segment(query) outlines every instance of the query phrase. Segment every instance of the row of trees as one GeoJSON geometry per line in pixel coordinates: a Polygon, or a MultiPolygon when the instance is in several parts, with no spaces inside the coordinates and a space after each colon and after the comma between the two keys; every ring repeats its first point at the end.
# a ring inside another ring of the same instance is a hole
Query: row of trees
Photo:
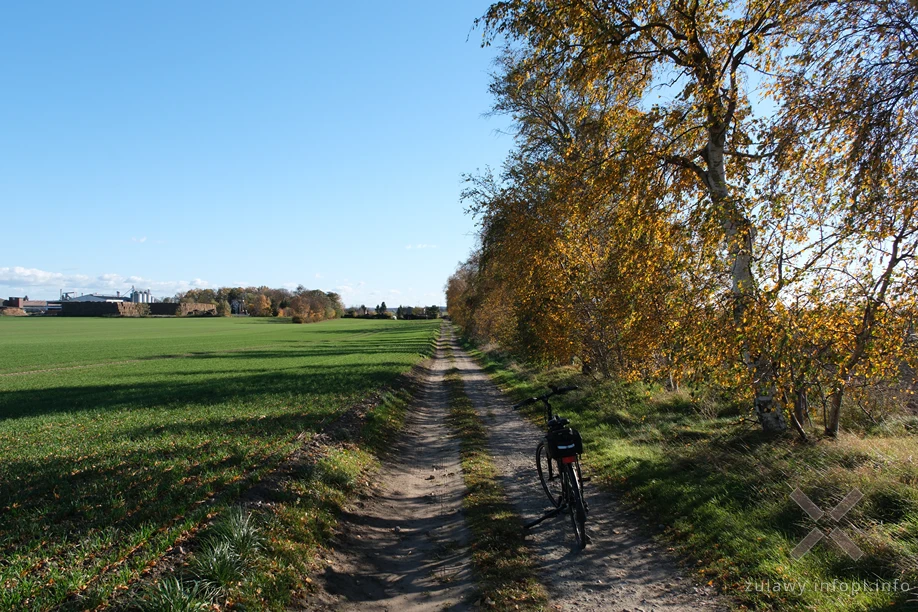
{"type": "Polygon", "coordinates": [[[176,295],[173,299],[178,302],[216,304],[219,315],[246,314],[259,317],[288,316],[299,322],[313,322],[342,317],[345,311],[339,293],[310,290],[301,285],[293,291],[266,287],[222,287],[218,289],[193,289],[176,295]]]}
{"type": "Polygon", "coordinates": [[[480,21],[486,45],[501,40],[504,47],[491,85],[496,111],[512,116],[517,144],[500,171],[470,175],[464,198],[480,223],[480,246],[447,282],[449,314],[472,335],[498,341],[531,357],[562,362],[578,360],[587,371],[633,379],[702,380],[747,398],[764,430],[785,430],[788,420],[802,433],[814,398],[823,405],[825,433],[836,436],[844,398],[859,399],[866,389],[886,384],[898,388],[915,373],[918,300],[916,193],[918,189],[918,6],[905,0],[750,0],[709,4],[693,0],[509,0],[493,4],[480,21]]]}
{"type": "Polygon", "coordinates": [[[373,308],[369,308],[364,305],[348,308],[344,316],[351,317],[366,317],[389,318],[394,316],[398,319],[434,319],[438,318],[440,314],[440,310],[439,306],[432,306],[424,307],[418,306],[412,307],[399,305],[393,314],[392,310],[391,312],[384,301],[373,308]]]}

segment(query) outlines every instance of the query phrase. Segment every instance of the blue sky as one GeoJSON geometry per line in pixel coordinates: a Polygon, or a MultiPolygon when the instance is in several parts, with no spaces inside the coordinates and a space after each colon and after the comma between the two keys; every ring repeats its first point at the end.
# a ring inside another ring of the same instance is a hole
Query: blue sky
{"type": "Polygon", "coordinates": [[[252,285],[297,286],[340,291],[348,304],[441,304],[443,283],[473,244],[474,223],[460,204],[461,174],[500,164],[512,144],[505,117],[485,118],[491,103],[487,88],[495,50],[480,48],[481,31],[471,31],[473,20],[486,10],[488,2],[250,2],[212,1],[2,3],[0,7],[0,207],[0,295],[56,298],[60,289],[86,292],[149,287],[158,298],[192,286],[252,285]]]}

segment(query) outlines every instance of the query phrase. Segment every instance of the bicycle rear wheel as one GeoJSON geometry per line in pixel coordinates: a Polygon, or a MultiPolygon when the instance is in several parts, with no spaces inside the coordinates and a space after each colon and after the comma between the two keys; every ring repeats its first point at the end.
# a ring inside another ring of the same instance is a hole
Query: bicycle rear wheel
{"type": "Polygon", "coordinates": [[[536,459],[537,469],[542,488],[555,508],[559,507],[563,495],[563,491],[561,474],[557,473],[554,463],[548,455],[547,449],[543,440],[537,447],[536,454],[536,459]]]}
{"type": "Polygon", "coordinates": [[[586,514],[587,513],[583,494],[582,481],[578,464],[575,462],[566,464],[564,466],[569,491],[568,508],[577,543],[580,549],[586,548],[587,543],[587,536],[585,528],[586,514]]]}

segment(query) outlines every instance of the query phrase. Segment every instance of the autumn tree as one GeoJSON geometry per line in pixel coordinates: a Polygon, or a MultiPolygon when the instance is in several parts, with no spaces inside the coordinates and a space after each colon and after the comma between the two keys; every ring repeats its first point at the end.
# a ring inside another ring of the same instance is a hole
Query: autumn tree
{"type": "MultiPolygon", "coordinates": [[[[609,133],[612,121],[623,136],[612,145],[639,166],[666,167],[666,172],[649,174],[646,181],[633,181],[647,198],[674,203],[686,219],[703,225],[708,233],[716,227],[723,249],[718,264],[730,272],[728,286],[737,353],[750,374],[756,414],[763,428],[776,432],[786,426],[781,412],[774,405],[771,357],[748,343],[746,330],[755,300],[754,248],[755,228],[743,185],[749,181],[756,155],[762,151],[756,142],[758,131],[744,83],[746,70],[767,70],[778,58],[778,41],[809,8],[801,1],[764,2],[751,0],[734,5],[703,3],[688,0],[660,3],[647,1],[569,2],[558,0],[513,0],[493,4],[482,19],[487,42],[500,35],[510,41],[507,52],[512,55],[513,74],[523,75],[536,88],[548,88],[553,81],[585,98],[598,97],[609,110],[603,117],[591,116],[585,103],[580,119],[606,121],[596,128],[609,133]]],[[[570,135],[577,124],[561,120],[559,127],[570,135]]]]}
{"type": "Polygon", "coordinates": [[[460,263],[456,270],[448,279],[444,287],[444,291],[451,320],[462,328],[464,332],[473,337],[478,335],[474,333],[475,317],[475,309],[473,289],[477,268],[474,257],[470,257],[467,261],[460,263]]]}
{"type": "Polygon", "coordinates": [[[315,322],[343,316],[344,310],[339,294],[332,292],[323,292],[319,290],[310,290],[300,285],[294,293],[288,300],[290,310],[292,315],[302,322],[315,322]]]}
{"type": "Polygon", "coordinates": [[[340,318],[344,316],[345,310],[341,295],[336,292],[326,292],[326,296],[328,300],[328,306],[333,312],[333,314],[327,312],[327,318],[340,318]]]}
{"type": "Polygon", "coordinates": [[[828,390],[825,433],[834,437],[838,432],[844,394],[868,383],[898,379],[902,363],[915,358],[909,351],[918,298],[915,262],[918,240],[915,194],[918,183],[918,58],[918,12],[904,0],[850,0],[821,7],[797,32],[797,52],[778,68],[772,90],[782,107],[773,132],[780,145],[774,166],[778,194],[763,209],[763,218],[770,218],[781,246],[773,258],[772,269],[777,270],[769,291],[784,293],[780,304],[791,305],[794,320],[808,320],[812,325],[794,326],[792,340],[808,358],[800,364],[797,397],[805,397],[806,386],[828,390]]]}
{"type": "Polygon", "coordinates": [[[194,303],[215,304],[218,302],[217,297],[217,293],[212,289],[190,289],[190,290],[180,293],[175,296],[180,303],[194,303]]]}
{"type": "Polygon", "coordinates": [[[915,319],[915,156],[916,11],[904,0],[790,1],[728,4],[511,0],[493,4],[481,21],[486,41],[506,40],[492,87],[496,111],[512,115],[517,145],[499,175],[472,176],[464,197],[481,224],[479,249],[451,277],[445,290],[451,315],[468,333],[494,338],[531,356],[562,361],[577,357],[588,370],[628,377],[688,377],[738,389],[745,384],[762,427],[773,432],[785,428],[784,407],[800,433],[814,388],[827,404],[826,434],[836,435],[843,394],[872,380],[894,379],[909,354],[915,319]],[[757,115],[763,91],[774,97],[774,116],[757,115]]]}
{"type": "Polygon", "coordinates": [[[264,317],[272,315],[270,298],[260,293],[253,296],[251,303],[247,304],[247,308],[252,315],[258,317],[264,317]]]}

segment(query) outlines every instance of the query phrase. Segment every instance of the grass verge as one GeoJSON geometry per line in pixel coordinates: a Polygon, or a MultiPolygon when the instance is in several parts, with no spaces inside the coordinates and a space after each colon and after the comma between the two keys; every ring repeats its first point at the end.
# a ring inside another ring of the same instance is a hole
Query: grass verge
{"type": "Polygon", "coordinates": [[[116,603],[115,608],[149,610],[203,610],[226,609],[288,610],[291,605],[304,604],[312,588],[311,574],[317,571],[324,548],[333,535],[340,512],[368,483],[369,476],[378,466],[378,457],[402,426],[408,405],[414,394],[414,383],[406,377],[398,389],[385,391],[343,416],[324,433],[316,435],[291,456],[280,468],[243,497],[243,503],[226,511],[188,545],[194,550],[173,570],[146,584],[131,597],[116,603]]]}
{"type": "Polygon", "coordinates": [[[539,369],[518,364],[503,353],[466,347],[506,392],[519,399],[535,395],[549,384],[578,384],[582,391],[557,398],[557,412],[574,417],[586,443],[584,461],[596,482],[617,489],[640,515],[654,518],[653,530],[663,527],[664,537],[692,562],[691,572],[737,600],[741,609],[846,611],[915,610],[918,604],[918,436],[908,430],[884,430],[867,436],[844,435],[838,440],[803,445],[791,438],[775,440],[737,424],[738,414],[725,407],[720,412],[698,405],[697,398],[648,386],[589,380],[570,368],[539,369]],[[790,552],[816,526],[826,533],[837,527],[849,535],[865,554],[854,561],[826,538],[800,559],[793,559],[790,552]],[[827,516],[813,522],[789,496],[797,487],[828,513],[855,487],[865,496],[839,523],[827,516]]]}
{"type": "Polygon", "coordinates": [[[536,564],[525,542],[521,520],[512,509],[498,480],[498,474],[487,449],[487,434],[471,402],[464,392],[462,380],[458,370],[452,368],[445,377],[450,403],[450,424],[460,437],[460,454],[464,480],[468,492],[463,502],[467,523],[472,533],[472,560],[476,573],[483,603],[495,610],[542,610],[547,602],[547,593],[538,580],[536,564]]]}

